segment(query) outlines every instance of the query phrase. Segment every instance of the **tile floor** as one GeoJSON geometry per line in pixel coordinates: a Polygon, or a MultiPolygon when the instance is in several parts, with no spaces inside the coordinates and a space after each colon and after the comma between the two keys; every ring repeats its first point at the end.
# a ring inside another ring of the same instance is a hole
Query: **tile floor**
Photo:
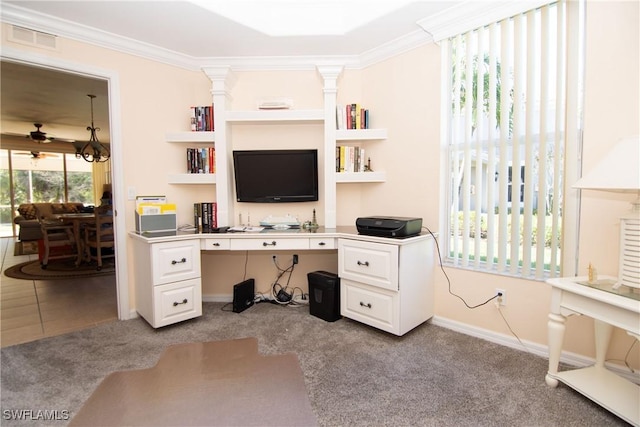
{"type": "MultiPolygon", "coordinates": [[[[82,329],[103,323],[117,320],[116,275],[85,279],[59,280],[52,281],[15,279],[2,275],[0,279],[0,343],[2,347],[23,343],[82,329]]],[[[1,271],[13,265],[31,260],[37,259],[37,255],[28,255],[14,256],[14,238],[0,238],[1,271]]]]}

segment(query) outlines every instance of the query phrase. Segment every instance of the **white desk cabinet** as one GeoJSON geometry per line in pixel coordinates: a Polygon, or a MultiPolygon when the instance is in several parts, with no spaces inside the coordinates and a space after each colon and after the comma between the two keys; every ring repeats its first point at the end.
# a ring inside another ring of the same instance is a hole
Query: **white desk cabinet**
{"type": "Polygon", "coordinates": [[[341,279],[341,315],[401,336],[433,316],[433,276],[435,244],[432,235],[423,235],[402,239],[358,235],[354,227],[342,227],[338,229],[298,230],[213,234],[192,234],[176,232],[138,234],[131,231],[134,250],[135,268],[136,310],[155,328],[196,317],[202,315],[201,251],[221,252],[230,251],[327,250],[338,251],[339,275],[341,279]]]}
{"type": "Polygon", "coordinates": [[[434,243],[431,236],[421,236],[405,239],[380,239],[355,236],[351,238],[339,238],[338,243],[338,265],[341,295],[341,315],[397,335],[403,335],[433,316],[434,308],[433,270],[434,264],[434,243]]]}
{"type": "Polygon", "coordinates": [[[136,307],[139,314],[155,328],[164,326],[202,315],[200,239],[192,239],[148,244],[138,240],[134,240],[134,255],[137,263],[135,275],[136,299],[136,307]]]}

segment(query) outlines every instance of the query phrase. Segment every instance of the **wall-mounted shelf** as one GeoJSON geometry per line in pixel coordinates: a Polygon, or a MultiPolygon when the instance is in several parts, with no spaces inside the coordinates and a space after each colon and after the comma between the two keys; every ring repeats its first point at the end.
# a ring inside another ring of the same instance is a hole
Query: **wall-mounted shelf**
{"type": "Polygon", "coordinates": [[[336,140],[339,141],[370,140],[380,140],[387,139],[387,129],[340,129],[336,131],[336,140]]]}
{"type": "Polygon", "coordinates": [[[292,123],[310,123],[314,122],[321,123],[325,120],[324,110],[299,110],[284,109],[280,110],[261,110],[239,111],[226,111],[226,121],[232,123],[265,123],[269,122],[292,123]]]}
{"type": "Polygon", "coordinates": [[[168,184],[216,184],[216,174],[188,174],[168,174],[168,184]]]}
{"type": "Polygon", "coordinates": [[[170,132],[166,133],[165,138],[165,142],[178,143],[192,143],[196,142],[209,143],[213,143],[215,139],[215,132],[211,131],[185,131],[183,132],[170,132]]]}
{"type": "Polygon", "coordinates": [[[336,183],[363,183],[382,182],[386,181],[386,172],[341,172],[336,174],[336,183]]]}

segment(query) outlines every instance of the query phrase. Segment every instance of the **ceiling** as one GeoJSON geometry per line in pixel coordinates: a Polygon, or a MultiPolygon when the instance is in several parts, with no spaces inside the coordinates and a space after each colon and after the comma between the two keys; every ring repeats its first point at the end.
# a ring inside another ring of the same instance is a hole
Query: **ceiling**
{"type": "Polygon", "coordinates": [[[152,1],[51,1],[3,0],[3,14],[19,19],[19,14],[30,15],[24,22],[25,26],[38,30],[40,25],[49,25],[48,30],[59,29],[52,34],[62,35],[66,31],[79,33],[83,30],[117,36],[191,58],[359,55],[414,32],[425,33],[417,23],[421,19],[435,15],[466,2],[449,0],[232,0],[152,1]],[[283,17],[280,27],[296,22],[300,24],[293,31],[304,32],[304,26],[337,27],[337,31],[346,30],[343,34],[313,35],[270,36],[261,31],[227,17],[229,4],[240,4],[244,16],[258,16],[257,26],[262,21],[276,22],[283,17]],[[385,6],[387,12],[353,28],[349,28],[353,21],[359,22],[362,14],[344,5],[355,4],[359,10],[385,6]],[[327,21],[320,16],[322,9],[334,12],[327,21]],[[263,5],[270,5],[265,12],[263,5]]]}
{"type": "MultiPolygon", "coordinates": [[[[96,135],[101,142],[109,143],[108,82],[72,74],[10,62],[2,61],[0,65],[0,105],[2,144],[7,145],[10,141],[26,143],[25,149],[32,150],[36,147],[45,151],[48,144],[39,144],[25,137],[30,132],[36,130],[34,123],[43,124],[41,131],[47,133],[48,137],[85,141],[89,139],[90,132],[85,129],[91,124],[91,102],[88,94],[97,95],[94,99],[94,125],[101,129],[96,135]],[[22,135],[11,139],[7,134],[22,135]]],[[[53,149],[57,144],[52,144],[48,149],[53,149]]]]}
{"type": "MultiPolygon", "coordinates": [[[[385,4],[389,11],[351,29],[355,18],[352,11],[343,6],[348,0],[253,0],[131,1],[56,1],[2,0],[2,21],[33,30],[102,45],[186,67],[196,69],[213,61],[258,61],[299,58],[312,58],[316,61],[338,60],[346,63],[354,58],[358,61],[374,52],[383,51],[389,56],[396,46],[398,51],[407,43],[424,43],[433,39],[421,23],[454,11],[459,15],[463,7],[469,13],[479,9],[484,2],[444,0],[353,0],[361,9],[385,4]],[[296,21],[298,30],[323,22],[316,8],[318,3],[327,3],[333,14],[332,24],[339,22],[344,28],[333,26],[331,31],[343,34],[283,36],[272,36],[227,17],[228,10],[213,11],[232,1],[243,5],[245,11],[254,10],[264,15],[263,20],[275,21],[284,15],[288,18],[278,27],[283,27],[287,22],[296,21]],[[266,12],[258,8],[258,4],[269,4],[273,8],[266,12]]],[[[86,128],[90,123],[90,102],[87,94],[94,94],[95,125],[101,129],[97,136],[101,142],[109,142],[107,83],[79,76],[3,62],[0,74],[2,95],[0,126],[3,134],[10,132],[24,135],[35,129],[32,123],[43,123],[42,132],[61,138],[87,140],[89,135],[86,128]]]]}

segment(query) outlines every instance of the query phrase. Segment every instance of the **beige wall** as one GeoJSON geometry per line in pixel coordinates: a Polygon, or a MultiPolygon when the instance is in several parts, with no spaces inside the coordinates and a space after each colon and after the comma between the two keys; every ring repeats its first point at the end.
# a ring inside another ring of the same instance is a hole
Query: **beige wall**
{"type": "MultiPolygon", "coordinates": [[[[440,111],[440,48],[432,43],[362,70],[346,70],[339,80],[338,103],[361,102],[371,110],[373,127],[387,127],[389,139],[367,145],[374,169],[387,171],[387,182],[382,184],[341,184],[338,188],[338,225],[352,225],[357,216],[382,214],[422,217],[430,230],[438,231],[441,205],[439,157],[440,111]]],[[[187,130],[188,106],[210,102],[210,83],[203,73],[185,70],[97,47],[63,39],[60,53],[33,51],[39,55],[50,55],[69,61],[116,71],[121,83],[124,186],[134,186],[139,194],[165,194],[180,207],[179,222],[191,222],[190,209],[194,201],[214,200],[215,191],[207,186],[175,186],[166,184],[167,173],[183,172],[184,145],[164,143],[164,132],[187,130]]],[[[638,132],[638,2],[588,2],[584,153],[586,171],[619,137],[638,132]]],[[[546,326],[550,297],[549,287],[545,283],[447,268],[452,290],[473,304],[486,300],[498,287],[507,290],[508,304],[502,311],[515,333],[524,340],[546,346],[546,326]]],[[[602,274],[617,274],[617,217],[628,208],[629,196],[585,193],[581,212],[580,271],[592,260],[602,274]]],[[[256,96],[291,96],[297,108],[322,108],[322,79],[314,72],[270,72],[238,72],[238,79],[232,90],[232,108],[253,108],[256,96]]],[[[276,275],[270,254],[250,253],[203,254],[203,295],[229,295],[231,285],[247,277],[256,277],[259,291],[266,291],[276,275]]],[[[436,270],[436,316],[508,336],[510,332],[493,304],[471,311],[448,292],[449,285],[441,272],[436,270]]],[[[302,128],[291,130],[274,125],[266,132],[249,127],[232,131],[233,144],[237,147],[284,145],[291,146],[300,142],[321,147],[321,130],[302,128]]],[[[584,317],[568,320],[565,350],[593,357],[593,322],[584,317]]],[[[336,253],[304,252],[291,283],[306,289],[306,272],[321,269],[337,272],[336,253]]],[[[622,360],[631,341],[626,335],[617,333],[609,357],[622,360]]],[[[128,229],[133,229],[133,202],[128,202],[124,212],[128,229]]],[[[250,207],[253,223],[270,211],[262,207],[250,207]]],[[[133,260],[129,259],[130,303],[134,306],[133,260]]],[[[286,266],[292,253],[277,253],[281,266],[286,266]]],[[[311,219],[306,207],[295,209],[301,220],[311,219]]],[[[25,50],[23,46],[9,44],[3,38],[3,45],[25,50]]],[[[246,211],[245,206],[236,206],[236,213],[246,211]]],[[[633,363],[637,368],[639,356],[635,352],[633,363]]],[[[323,212],[321,200],[317,209],[319,216],[323,212]]]]}

